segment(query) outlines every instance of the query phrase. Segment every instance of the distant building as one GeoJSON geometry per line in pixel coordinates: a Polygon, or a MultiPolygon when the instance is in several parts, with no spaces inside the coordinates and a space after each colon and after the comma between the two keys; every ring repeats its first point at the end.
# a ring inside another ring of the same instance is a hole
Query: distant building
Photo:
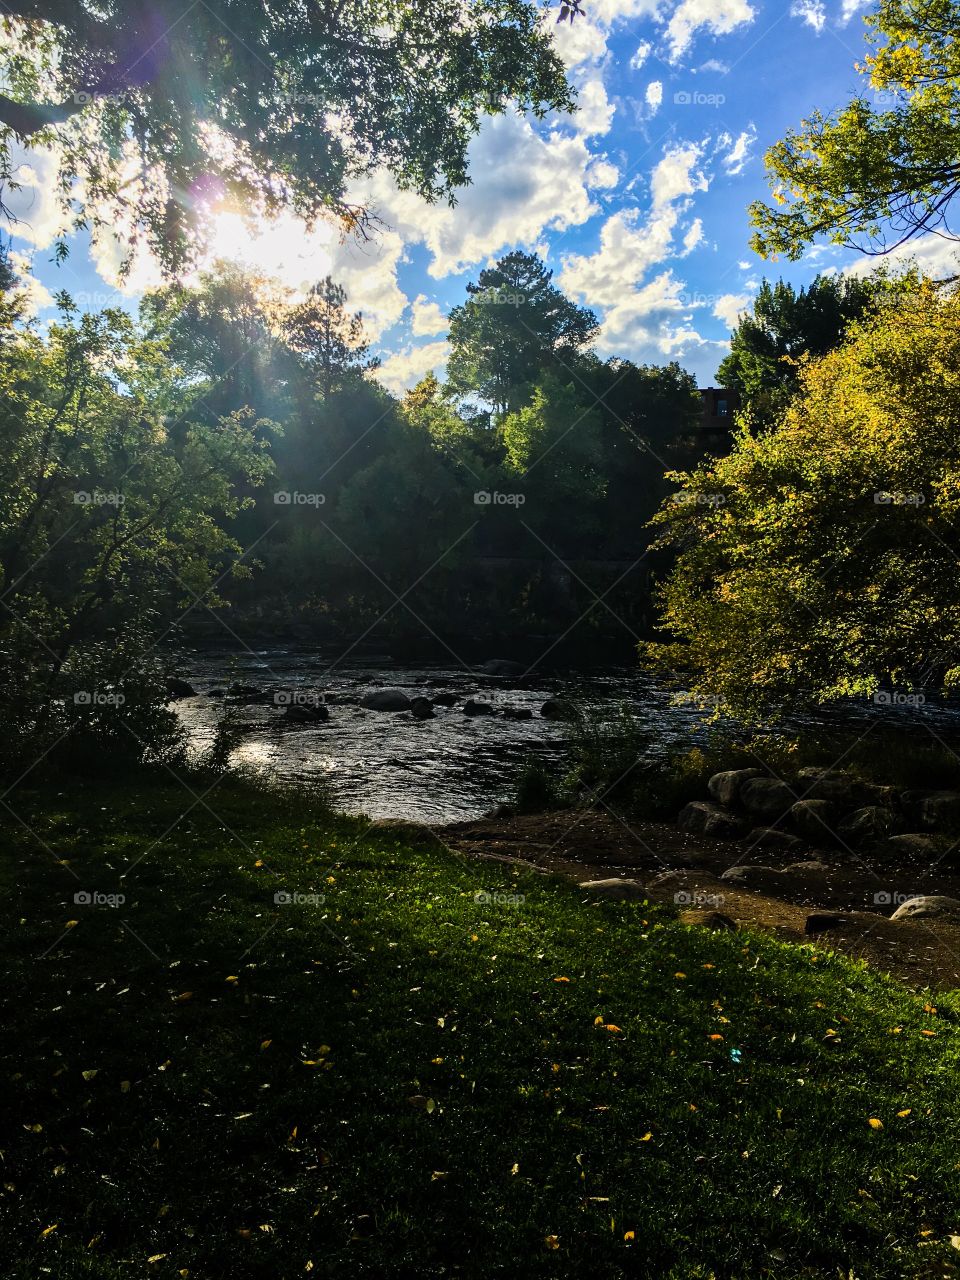
{"type": "Polygon", "coordinates": [[[699,389],[702,401],[701,431],[724,435],[733,430],[733,417],[739,407],[739,397],[736,391],[728,389],[711,387],[706,389],[699,389]]]}

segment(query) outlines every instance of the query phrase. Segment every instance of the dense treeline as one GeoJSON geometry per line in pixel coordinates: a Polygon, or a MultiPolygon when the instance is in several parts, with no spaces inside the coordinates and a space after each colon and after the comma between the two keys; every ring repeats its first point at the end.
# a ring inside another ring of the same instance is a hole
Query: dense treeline
{"type": "Polygon", "coordinates": [[[379,384],[360,316],[349,313],[343,290],[328,278],[297,300],[269,280],[224,262],[190,286],[170,285],[144,298],[135,319],[120,311],[81,315],[63,295],[58,320],[44,332],[26,320],[14,278],[5,279],[0,375],[5,503],[0,530],[4,699],[10,724],[45,741],[128,738],[157,743],[169,728],[161,696],[171,657],[184,636],[287,635],[347,649],[360,643],[419,657],[498,652],[566,639],[594,657],[606,640],[625,658],[650,625],[649,520],[669,488],[665,471],[694,462],[699,400],[693,378],[675,364],[659,369],[599,358],[592,350],[597,318],[561,295],[538,258],[516,252],[482,273],[451,317],[450,379],[444,384],[431,374],[400,399],[379,384]]]}

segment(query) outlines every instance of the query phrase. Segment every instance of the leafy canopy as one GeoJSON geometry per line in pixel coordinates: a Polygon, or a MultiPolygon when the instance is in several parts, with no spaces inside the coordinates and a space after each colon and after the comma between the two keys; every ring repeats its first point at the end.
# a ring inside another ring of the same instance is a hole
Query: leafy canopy
{"type": "Polygon", "coordinates": [[[3,5],[5,91],[0,97],[0,175],[10,178],[13,134],[38,147],[56,147],[63,215],[98,223],[105,217],[144,239],[164,265],[175,271],[204,243],[203,213],[211,201],[225,200],[243,212],[269,214],[288,207],[310,222],[329,213],[350,229],[367,225],[368,213],[350,202],[349,186],[376,168],[385,168],[402,188],[431,199],[446,198],[467,181],[467,149],[484,113],[501,113],[511,105],[539,114],[572,107],[571,93],[537,6],[524,0],[405,0],[384,4],[341,4],[328,0],[203,0],[11,0],[3,5]]]}
{"type": "Polygon", "coordinates": [[[950,224],[951,207],[960,187],[960,4],[955,0],[882,0],[876,11],[865,18],[870,51],[858,70],[868,77],[870,94],[861,93],[832,117],[818,111],[767,152],[766,161],[775,204],[754,203],[751,208],[754,249],[765,257],[785,256],[794,261],[820,236],[836,244],[880,254],[926,231],[957,238],[950,224]]]}
{"type": "Polygon", "coordinates": [[[698,694],[715,695],[736,712],[754,716],[800,703],[869,694],[881,683],[953,685],[960,676],[960,532],[960,294],[942,295],[927,281],[854,329],[845,345],[801,369],[800,388],[776,429],[754,438],[741,432],[732,453],[713,466],[674,476],[681,488],[657,513],[663,543],[677,547],[677,564],[663,590],[664,623],[676,640],[651,654],[667,666],[693,671],[698,694]]]}

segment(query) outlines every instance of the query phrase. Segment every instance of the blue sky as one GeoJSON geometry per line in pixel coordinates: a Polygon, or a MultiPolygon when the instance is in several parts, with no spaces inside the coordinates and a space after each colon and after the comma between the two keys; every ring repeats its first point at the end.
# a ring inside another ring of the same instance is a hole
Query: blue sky
{"type": "MultiPolygon", "coordinates": [[[[444,316],[464,297],[464,286],[487,262],[517,246],[542,253],[566,293],[594,307],[603,322],[597,351],[654,364],[676,359],[708,386],[725,351],[730,328],[764,274],[806,284],[818,270],[864,270],[870,263],[847,251],[818,246],[799,264],[765,263],[750,252],[747,206],[767,194],[762,158],[766,149],[814,108],[828,112],[844,104],[863,82],[853,67],[865,52],[862,18],[871,0],[586,0],[586,17],[559,27],[545,16],[581,100],[579,113],[538,122],[514,114],[487,121],[471,148],[471,183],[454,210],[399,192],[386,174],[375,175],[354,193],[378,212],[384,227],[373,245],[342,244],[328,226],[309,231],[291,217],[252,233],[232,214],[217,220],[215,252],[251,262],[298,291],[329,272],[345,285],[384,361],[381,376],[393,390],[409,386],[431,368],[441,373],[446,354],[444,316]]],[[[109,233],[93,245],[87,235],[72,238],[70,260],[59,268],[51,259],[58,218],[50,195],[50,158],[23,153],[23,191],[8,200],[25,221],[15,229],[14,246],[35,278],[34,292],[41,320],[51,292],[67,288],[84,306],[129,305],[159,277],[154,263],[138,257],[126,283],[117,279],[122,245],[109,233]]],[[[950,247],[932,239],[913,250],[924,265],[936,270],[950,247]]]]}

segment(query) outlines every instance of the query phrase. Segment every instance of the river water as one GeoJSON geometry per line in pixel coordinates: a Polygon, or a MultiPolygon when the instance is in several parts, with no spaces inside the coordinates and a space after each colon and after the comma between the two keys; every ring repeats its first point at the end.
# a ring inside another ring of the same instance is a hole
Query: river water
{"type": "MultiPolygon", "coordinates": [[[[513,797],[519,768],[531,757],[542,760],[559,778],[566,770],[568,724],[539,715],[543,703],[550,698],[584,699],[612,717],[624,704],[658,749],[691,744],[704,738],[704,716],[692,707],[674,705],[670,691],[636,669],[608,668],[563,675],[531,675],[522,680],[486,677],[456,666],[401,666],[379,656],[341,662],[307,647],[276,646],[246,650],[206,648],[185,656],[183,671],[200,695],[175,703],[196,752],[210,744],[225,710],[224,699],[207,696],[235,681],[267,692],[289,689],[302,698],[329,698],[329,721],[307,726],[285,724],[281,705],[251,705],[233,708],[230,714],[244,725],[243,737],[230,762],[290,783],[321,782],[337,809],[378,818],[407,818],[434,824],[474,819],[513,797]],[[410,696],[453,695],[454,706],[435,706],[435,718],[418,722],[408,714],[361,709],[360,697],[377,688],[400,688],[410,696]],[[467,699],[480,697],[496,708],[530,708],[532,719],[506,719],[500,714],[471,717],[462,712],[467,699]]],[[[866,704],[843,708],[843,721],[866,724],[878,715],[893,716],[902,726],[914,724],[928,741],[924,725],[954,736],[960,717],[955,707],[930,705],[893,709],[866,704]]],[[[836,723],[836,716],[822,715],[804,722],[808,724],[836,723]]]]}

